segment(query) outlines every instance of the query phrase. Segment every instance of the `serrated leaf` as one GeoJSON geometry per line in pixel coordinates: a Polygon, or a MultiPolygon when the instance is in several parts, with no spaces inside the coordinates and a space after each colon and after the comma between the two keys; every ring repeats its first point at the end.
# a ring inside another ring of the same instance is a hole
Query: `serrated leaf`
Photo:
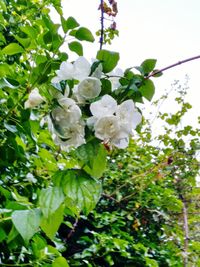
{"type": "Polygon", "coordinates": [[[140,72],[142,70],[143,73],[141,74],[147,75],[152,71],[154,70],[157,60],[155,59],[148,59],[146,60],[142,63],[140,67],[141,67],[141,68],[140,72]]]}
{"type": "Polygon", "coordinates": [[[57,210],[64,200],[65,197],[61,189],[57,187],[49,187],[49,188],[41,190],[39,200],[39,204],[42,212],[45,218],[48,218],[57,210]]]}
{"type": "Polygon", "coordinates": [[[2,49],[2,53],[8,55],[12,55],[20,53],[23,53],[24,51],[24,50],[19,44],[15,43],[11,43],[2,49]]]}
{"type": "Polygon", "coordinates": [[[66,197],[72,200],[73,205],[76,205],[78,209],[83,211],[83,213],[87,214],[94,208],[100,197],[101,191],[101,183],[97,181],[92,178],[85,172],[81,170],[66,170],[68,171],[64,171],[57,173],[54,177],[54,181],[57,186],[62,187],[64,193],[65,193],[66,197]]]}
{"type": "Polygon", "coordinates": [[[84,55],[83,54],[83,49],[82,44],[76,41],[74,41],[68,44],[70,50],[74,52],[80,56],[84,55]]]}
{"type": "Polygon", "coordinates": [[[103,72],[107,73],[110,72],[116,67],[119,60],[119,53],[106,50],[99,50],[96,57],[97,59],[102,61],[103,71],[103,72]]]}
{"type": "Polygon", "coordinates": [[[91,42],[95,42],[93,41],[95,40],[90,30],[84,27],[81,27],[76,31],[75,36],[78,40],[91,42]]]}
{"type": "Polygon", "coordinates": [[[31,210],[17,210],[12,213],[12,221],[15,227],[25,241],[27,243],[38,230],[39,228],[41,216],[41,213],[39,209],[35,209],[31,210]]]}
{"type": "Polygon", "coordinates": [[[139,89],[139,91],[143,94],[141,95],[147,99],[147,100],[151,101],[151,99],[152,99],[155,92],[155,88],[154,84],[151,80],[147,79],[149,80],[145,80],[143,84],[139,89]]]}
{"type": "Polygon", "coordinates": [[[64,257],[59,257],[57,258],[56,258],[52,264],[52,267],[69,267],[69,265],[64,257]]]}
{"type": "Polygon", "coordinates": [[[51,215],[47,218],[43,218],[40,225],[42,229],[45,233],[50,239],[53,239],[56,233],[59,228],[59,227],[63,220],[64,205],[60,204],[62,205],[51,215]]]}

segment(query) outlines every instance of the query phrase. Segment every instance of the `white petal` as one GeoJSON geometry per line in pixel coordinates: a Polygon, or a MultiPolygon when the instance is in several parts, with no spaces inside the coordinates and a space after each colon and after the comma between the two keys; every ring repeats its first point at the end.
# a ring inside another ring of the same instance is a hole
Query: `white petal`
{"type": "Polygon", "coordinates": [[[142,116],[140,112],[136,111],[135,110],[134,115],[132,122],[133,129],[135,129],[137,126],[138,125],[142,122],[142,116]]]}
{"type": "Polygon", "coordinates": [[[95,134],[96,137],[102,140],[108,140],[115,136],[116,136],[120,129],[119,122],[118,124],[118,119],[116,116],[110,115],[112,116],[101,117],[103,118],[98,119],[94,126],[95,134]]]}
{"type": "Polygon", "coordinates": [[[51,79],[51,83],[58,83],[62,80],[57,76],[55,76],[55,77],[51,79]]]}
{"type": "Polygon", "coordinates": [[[129,137],[127,136],[128,137],[121,138],[117,139],[119,138],[115,138],[111,140],[111,143],[118,148],[123,149],[127,147],[129,143],[129,137]]]}
{"type": "Polygon", "coordinates": [[[74,78],[80,81],[81,81],[87,77],[89,76],[91,70],[91,66],[90,64],[85,57],[82,56],[78,58],[74,63],[74,78]]]}
{"type": "Polygon", "coordinates": [[[30,108],[36,107],[37,105],[41,104],[44,100],[44,99],[39,93],[38,89],[36,88],[32,90],[29,95],[28,99],[25,103],[24,105],[25,109],[30,108]]]}
{"type": "Polygon", "coordinates": [[[119,119],[121,126],[122,129],[130,134],[132,134],[132,130],[136,128],[136,126],[140,123],[142,119],[142,115],[139,113],[135,107],[134,102],[131,100],[126,100],[128,101],[124,101],[121,105],[118,106],[116,113],[116,115],[119,119]]]}
{"type": "Polygon", "coordinates": [[[60,70],[57,71],[57,75],[62,78],[62,80],[72,79],[73,78],[74,68],[73,64],[65,61],[63,62],[62,62],[60,66],[60,70]]]}
{"type": "Polygon", "coordinates": [[[124,74],[122,70],[123,69],[117,68],[112,71],[113,72],[108,73],[109,76],[113,76],[114,77],[110,77],[109,80],[111,81],[112,87],[112,91],[116,90],[121,85],[119,81],[120,78],[124,76],[124,74]]]}
{"type": "Polygon", "coordinates": [[[93,128],[95,123],[96,123],[98,119],[96,117],[92,116],[90,117],[86,120],[86,123],[89,128],[93,128]]]}
{"type": "Polygon", "coordinates": [[[90,110],[93,116],[97,117],[98,118],[102,117],[106,115],[107,116],[112,115],[116,112],[117,108],[117,104],[116,100],[109,95],[105,95],[101,98],[102,99],[92,103],[90,106],[90,110]]]}
{"type": "Polygon", "coordinates": [[[80,82],[80,84],[78,86],[78,93],[79,95],[87,100],[92,99],[96,97],[100,94],[101,90],[101,81],[98,79],[93,77],[89,77],[80,82]]]}

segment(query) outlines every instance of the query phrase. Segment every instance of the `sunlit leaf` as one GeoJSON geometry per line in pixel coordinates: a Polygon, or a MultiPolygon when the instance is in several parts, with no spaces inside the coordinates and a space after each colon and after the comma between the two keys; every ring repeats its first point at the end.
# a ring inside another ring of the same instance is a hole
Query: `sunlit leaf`
{"type": "Polygon", "coordinates": [[[11,43],[2,49],[2,53],[9,55],[15,55],[13,54],[23,53],[24,51],[24,50],[19,44],[15,43],[11,43]]]}
{"type": "Polygon", "coordinates": [[[106,73],[111,72],[116,66],[119,60],[119,53],[106,50],[99,50],[97,54],[97,59],[102,61],[103,71],[106,73]]]}
{"type": "Polygon", "coordinates": [[[57,187],[50,187],[46,189],[42,189],[40,193],[39,202],[40,207],[45,218],[49,218],[60,206],[64,200],[64,195],[61,189],[57,187]]]}
{"type": "Polygon", "coordinates": [[[91,42],[95,42],[93,41],[95,40],[90,30],[84,27],[81,27],[76,31],[75,36],[78,40],[91,42]]]}
{"type": "Polygon", "coordinates": [[[25,240],[26,244],[37,231],[38,231],[40,223],[41,217],[41,213],[39,209],[34,209],[30,210],[17,210],[12,213],[12,221],[17,230],[23,238],[25,240]]]}

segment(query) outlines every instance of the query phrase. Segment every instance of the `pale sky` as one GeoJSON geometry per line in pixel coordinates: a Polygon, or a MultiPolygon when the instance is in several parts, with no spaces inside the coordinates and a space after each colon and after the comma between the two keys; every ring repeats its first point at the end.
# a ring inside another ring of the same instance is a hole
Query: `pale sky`
{"type": "MultiPolygon", "coordinates": [[[[157,59],[157,64],[156,68],[162,68],[181,60],[200,54],[200,0],[121,0],[117,0],[119,12],[116,18],[117,28],[119,31],[119,36],[113,41],[112,45],[103,48],[115,51],[120,53],[119,67],[125,69],[132,66],[137,66],[144,60],[148,58],[153,58],[157,59]]],[[[200,59],[179,66],[173,69],[166,71],[163,76],[154,80],[156,86],[157,96],[166,89],[169,89],[172,82],[176,79],[183,81],[186,74],[190,76],[189,88],[189,100],[194,107],[188,116],[187,121],[189,122],[197,115],[199,116],[200,85],[199,81],[200,73],[200,59]]],[[[63,7],[65,19],[69,16],[75,17],[81,26],[88,27],[94,34],[100,27],[100,13],[97,9],[100,1],[94,0],[63,0],[63,7]]],[[[96,42],[91,44],[85,41],[84,50],[84,54],[88,59],[95,57],[96,53],[99,48],[98,38],[96,38],[96,42]]],[[[73,54],[71,60],[74,60],[77,55],[73,54]]],[[[169,105],[169,111],[170,112],[171,107],[169,105]]]]}

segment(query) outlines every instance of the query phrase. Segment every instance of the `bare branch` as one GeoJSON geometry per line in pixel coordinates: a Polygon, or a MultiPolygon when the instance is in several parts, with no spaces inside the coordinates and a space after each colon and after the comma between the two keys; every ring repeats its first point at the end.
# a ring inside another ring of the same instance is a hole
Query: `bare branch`
{"type": "Polygon", "coordinates": [[[187,62],[195,60],[200,58],[200,55],[192,57],[191,57],[187,59],[180,61],[178,61],[178,62],[163,68],[162,69],[151,72],[146,78],[147,79],[151,77],[157,75],[155,74],[159,74],[167,70],[175,67],[184,63],[188,63],[187,62]]]}

